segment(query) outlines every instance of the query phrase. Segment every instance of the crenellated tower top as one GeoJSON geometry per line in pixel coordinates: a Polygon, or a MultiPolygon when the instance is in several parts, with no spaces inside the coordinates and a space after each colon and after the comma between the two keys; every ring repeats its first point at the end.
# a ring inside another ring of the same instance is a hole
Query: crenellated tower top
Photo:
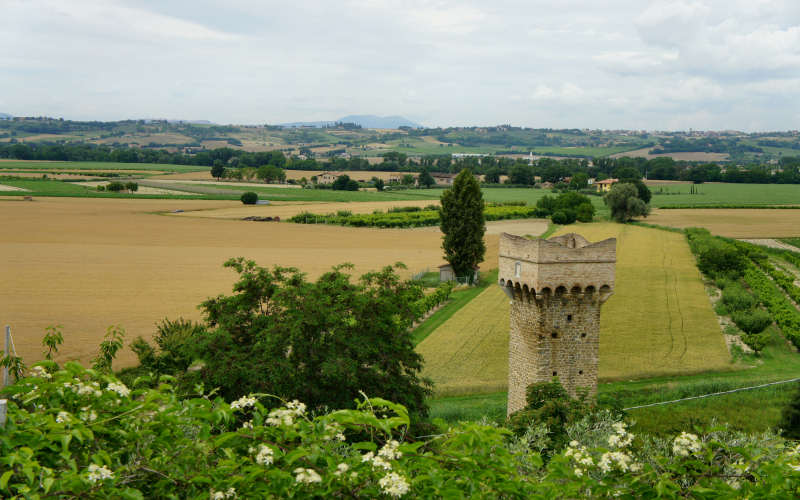
{"type": "Polygon", "coordinates": [[[616,249],[616,238],[611,238],[594,243],[588,241],[579,234],[571,233],[545,240],[537,239],[532,240],[519,236],[503,233],[500,238],[499,259],[499,283],[510,296],[526,296],[530,298],[539,298],[544,295],[572,293],[599,293],[603,301],[613,293],[615,277],[616,249]]]}

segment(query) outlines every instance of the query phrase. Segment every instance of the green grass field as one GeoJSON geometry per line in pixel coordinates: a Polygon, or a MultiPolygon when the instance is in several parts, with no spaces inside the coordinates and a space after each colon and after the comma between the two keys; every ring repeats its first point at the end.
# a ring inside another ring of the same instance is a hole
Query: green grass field
{"type": "MultiPolygon", "coordinates": [[[[558,233],[578,232],[591,241],[617,237],[617,276],[615,294],[602,308],[599,377],[605,381],[668,375],[681,375],[732,368],[720,329],[684,236],[680,234],[649,228],[608,223],[566,225],[558,233]]],[[[509,301],[498,287],[490,287],[440,326],[418,345],[418,350],[426,360],[425,375],[435,380],[437,395],[503,391],[507,384],[509,301]]]]}
{"type": "Polygon", "coordinates": [[[83,186],[79,183],[58,181],[59,180],[28,179],[22,180],[16,179],[10,180],[0,179],[0,184],[24,189],[27,191],[0,191],[0,196],[12,196],[16,197],[27,196],[62,197],[101,198],[131,198],[154,199],[192,199],[215,200],[234,200],[240,197],[232,195],[218,195],[208,194],[196,195],[189,193],[185,195],[175,194],[141,194],[121,192],[98,191],[95,189],[83,186]]]}
{"type": "MultiPolygon", "coordinates": [[[[742,355],[734,370],[693,375],[660,377],[635,380],[600,383],[598,389],[598,401],[600,405],[624,408],[755,386],[800,377],[800,356],[790,348],[774,326],[767,330],[771,340],[760,355],[742,355]]],[[[664,405],[628,410],[628,418],[635,422],[634,431],[665,435],[674,434],[696,425],[708,427],[716,423],[726,422],[736,429],[749,432],[765,431],[778,425],[781,411],[800,387],[800,383],[789,383],[757,389],[664,405]]],[[[505,419],[507,395],[504,391],[493,393],[436,398],[429,401],[432,417],[452,422],[463,420],[478,420],[484,416],[496,421],[505,419]]]]}
{"type": "Polygon", "coordinates": [[[124,170],[158,171],[179,173],[186,172],[206,171],[211,167],[201,166],[162,164],[132,163],[100,162],[43,161],[10,160],[0,162],[0,171],[5,170],[28,170],[28,169],[40,171],[77,170],[124,170]]]}
{"type": "Polygon", "coordinates": [[[652,197],[651,206],[656,207],[665,207],[681,205],[697,205],[695,206],[724,204],[743,205],[763,205],[800,204],[800,185],[780,184],[740,184],[707,183],[693,186],[700,194],[689,194],[691,184],[680,184],[660,186],[651,186],[652,197]]]}

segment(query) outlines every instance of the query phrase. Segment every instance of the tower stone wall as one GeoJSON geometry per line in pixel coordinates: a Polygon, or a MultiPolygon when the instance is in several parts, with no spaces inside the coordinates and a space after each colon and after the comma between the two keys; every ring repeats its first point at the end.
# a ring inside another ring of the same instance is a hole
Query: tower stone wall
{"type": "Polygon", "coordinates": [[[616,240],[612,238],[592,244],[581,236],[573,233],[545,240],[532,240],[504,233],[500,239],[499,266],[499,283],[511,300],[509,369],[508,415],[526,406],[525,392],[528,385],[557,377],[568,392],[574,396],[579,388],[586,388],[592,395],[596,394],[599,346],[600,307],[613,293],[616,256],[616,240]]]}

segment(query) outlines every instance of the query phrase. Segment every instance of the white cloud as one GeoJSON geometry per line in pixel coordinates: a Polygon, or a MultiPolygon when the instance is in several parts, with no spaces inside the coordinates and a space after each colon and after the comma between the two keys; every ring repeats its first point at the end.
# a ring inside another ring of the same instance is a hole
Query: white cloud
{"type": "Polygon", "coordinates": [[[800,3],[795,0],[691,0],[642,2],[634,0],[563,0],[557,6],[543,0],[460,0],[346,0],[342,2],[258,0],[174,0],[102,1],[6,0],[0,16],[0,93],[3,112],[30,115],[52,115],[83,119],[112,119],[148,116],[209,119],[223,123],[256,123],[337,118],[353,112],[412,115],[431,125],[511,123],[543,127],[660,128],[697,119],[696,128],[744,128],[755,125],[754,114],[775,129],[796,128],[800,107],[800,3]]]}

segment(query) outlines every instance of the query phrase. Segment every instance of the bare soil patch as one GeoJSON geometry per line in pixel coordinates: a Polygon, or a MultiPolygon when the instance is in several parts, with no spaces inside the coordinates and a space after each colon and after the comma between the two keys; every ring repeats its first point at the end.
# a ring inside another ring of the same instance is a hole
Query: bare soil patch
{"type": "Polygon", "coordinates": [[[29,191],[28,189],[12,186],[0,184],[0,191],[29,191]]]}
{"type": "Polygon", "coordinates": [[[791,245],[775,239],[741,239],[741,241],[751,243],[756,245],[765,246],[770,248],[793,251],[794,252],[798,251],[798,248],[791,245]]]}
{"type": "MultiPolygon", "coordinates": [[[[376,210],[386,211],[393,207],[438,205],[437,200],[410,200],[406,201],[366,202],[280,202],[267,205],[254,205],[246,206],[239,204],[235,207],[206,210],[188,211],[174,215],[181,217],[194,217],[224,219],[241,219],[245,217],[278,217],[285,219],[303,212],[310,212],[320,214],[336,213],[341,210],[346,210],[356,214],[362,214],[371,213],[376,210]]],[[[438,227],[434,229],[438,232],[438,227]]]]}
{"type": "MultiPolygon", "coordinates": [[[[187,192],[154,187],[139,185],[138,190],[132,194],[151,195],[186,195],[188,196],[197,195],[197,193],[191,193],[187,192]]],[[[87,182],[75,183],[78,185],[88,188],[95,188],[100,185],[107,186],[111,181],[91,181],[87,182]]]]}
{"type": "Polygon", "coordinates": [[[642,157],[647,159],[651,159],[661,157],[670,157],[676,160],[683,161],[706,161],[710,162],[721,161],[725,161],[729,160],[729,155],[724,153],[689,152],[662,153],[654,154],[649,153],[651,147],[609,155],[611,158],[630,157],[642,157]]]}
{"type": "Polygon", "coordinates": [[[794,209],[660,209],[653,212],[644,222],[661,225],[680,228],[691,227],[704,227],[714,234],[734,238],[769,238],[792,237],[800,235],[800,210],[794,209]]]}

